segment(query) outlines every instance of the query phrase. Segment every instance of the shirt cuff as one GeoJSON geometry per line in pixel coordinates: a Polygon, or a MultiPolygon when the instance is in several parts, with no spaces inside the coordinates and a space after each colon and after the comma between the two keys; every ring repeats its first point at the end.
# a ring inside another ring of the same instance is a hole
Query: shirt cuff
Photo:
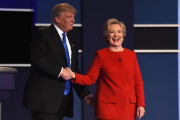
{"type": "Polygon", "coordinates": [[[63,67],[62,67],[60,72],[58,76],[58,79],[60,77],[63,69],[63,67]]]}

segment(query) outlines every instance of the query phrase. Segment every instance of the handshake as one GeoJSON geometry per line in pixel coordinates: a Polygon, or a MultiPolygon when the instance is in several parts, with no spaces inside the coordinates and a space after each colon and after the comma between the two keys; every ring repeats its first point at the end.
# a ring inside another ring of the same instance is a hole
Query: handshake
{"type": "MultiPolygon", "coordinates": [[[[71,69],[67,67],[68,68],[63,68],[61,73],[61,77],[65,80],[75,79],[76,78],[75,74],[71,69]]],[[[87,103],[88,105],[93,106],[94,104],[94,96],[91,94],[87,95],[84,99],[87,103]]]]}
{"type": "Polygon", "coordinates": [[[62,71],[61,76],[64,80],[75,79],[76,75],[75,77],[75,74],[70,68],[66,67],[67,68],[63,68],[62,71]]]}

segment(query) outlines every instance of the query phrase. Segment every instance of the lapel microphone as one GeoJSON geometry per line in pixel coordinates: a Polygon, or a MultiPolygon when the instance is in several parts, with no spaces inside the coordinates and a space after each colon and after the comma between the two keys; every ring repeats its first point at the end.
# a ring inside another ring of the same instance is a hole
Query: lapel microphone
{"type": "Polygon", "coordinates": [[[122,61],[121,57],[120,59],[119,57],[119,61],[122,61]]]}

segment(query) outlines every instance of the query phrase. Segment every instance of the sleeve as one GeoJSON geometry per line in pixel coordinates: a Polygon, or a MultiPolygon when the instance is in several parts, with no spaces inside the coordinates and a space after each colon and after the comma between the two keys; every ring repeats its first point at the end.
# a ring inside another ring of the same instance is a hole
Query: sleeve
{"type": "Polygon", "coordinates": [[[30,58],[32,67],[35,67],[41,71],[47,73],[45,74],[49,74],[49,75],[54,77],[58,77],[59,74],[61,70],[62,66],[60,66],[60,67],[52,63],[46,56],[48,40],[47,39],[43,33],[41,29],[37,29],[34,34],[33,39],[33,43],[31,47],[32,47],[31,49],[30,58]]]}
{"type": "Polygon", "coordinates": [[[72,84],[74,89],[76,92],[79,98],[82,100],[88,95],[91,94],[91,93],[87,87],[82,85],[76,84],[72,84]]]}
{"type": "Polygon", "coordinates": [[[135,59],[134,57],[135,64],[134,62],[135,76],[135,90],[136,94],[137,106],[138,108],[140,106],[145,107],[145,103],[144,92],[143,82],[140,70],[137,59],[136,54],[137,53],[134,53],[135,59]]]}
{"type": "Polygon", "coordinates": [[[78,84],[82,85],[86,85],[86,86],[94,84],[98,77],[100,72],[101,66],[100,58],[97,52],[96,51],[95,56],[93,62],[89,70],[86,75],[83,75],[76,73],[75,72],[76,78],[75,80],[72,80],[72,82],[78,84]]]}

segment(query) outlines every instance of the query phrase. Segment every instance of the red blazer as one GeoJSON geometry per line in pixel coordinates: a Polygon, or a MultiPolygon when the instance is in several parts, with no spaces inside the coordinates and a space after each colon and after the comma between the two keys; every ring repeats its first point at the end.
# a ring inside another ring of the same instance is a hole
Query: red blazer
{"type": "Polygon", "coordinates": [[[143,86],[143,82],[140,71],[138,63],[136,56],[136,53],[132,51],[125,48],[124,47],[124,51],[120,52],[114,52],[110,50],[108,49],[110,48],[105,48],[96,52],[95,57],[91,66],[87,74],[83,75],[76,73],[76,80],[72,80],[72,82],[83,85],[90,85],[94,84],[97,79],[97,85],[95,97],[95,117],[99,119],[111,119],[130,120],[134,120],[136,117],[136,107],[141,106],[145,107],[144,92],[143,86]]]}

